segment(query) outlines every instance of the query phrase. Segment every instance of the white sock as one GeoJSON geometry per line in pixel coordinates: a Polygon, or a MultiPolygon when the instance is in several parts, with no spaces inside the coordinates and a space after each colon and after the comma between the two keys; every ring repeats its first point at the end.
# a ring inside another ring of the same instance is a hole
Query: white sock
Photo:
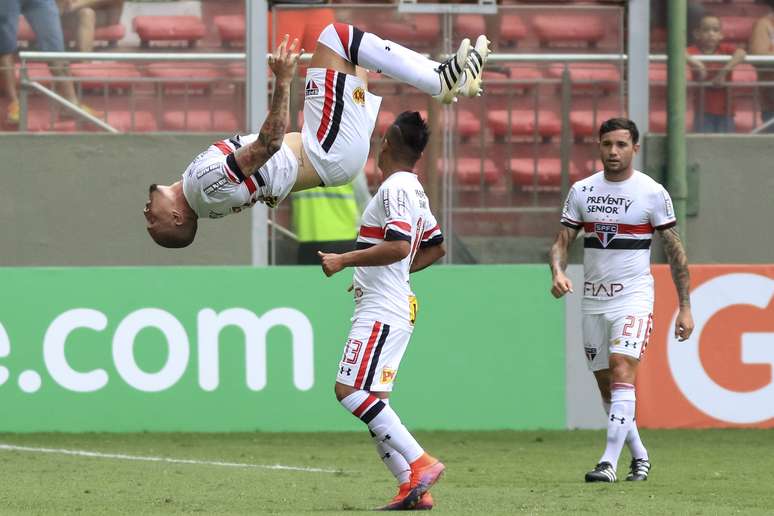
{"type": "Polygon", "coordinates": [[[341,400],[341,404],[354,415],[366,423],[377,441],[383,442],[403,456],[404,460],[410,463],[421,457],[424,451],[402,423],[397,415],[391,407],[375,396],[365,391],[358,390],[341,400]]]}
{"type": "Polygon", "coordinates": [[[634,419],[636,399],[634,385],[621,383],[614,383],[611,387],[611,402],[610,411],[607,424],[607,443],[605,451],[599,462],[608,462],[616,467],[624,444],[634,419]]]}
{"type": "MultiPolygon", "coordinates": [[[[640,438],[636,422],[636,418],[635,416],[626,438],[626,444],[630,451],[632,458],[648,460],[649,457],[646,449],[640,438]]],[[[610,403],[603,401],[602,403],[606,414],[609,416],[610,412],[610,403]]]]}
{"type": "Polygon", "coordinates": [[[441,91],[439,74],[435,70],[441,64],[431,60],[416,52],[396,43],[380,38],[374,34],[362,31],[351,25],[342,23],[334,23],[325,27],[319,37],[318,41],[337,53],[343,58],[355,64],[375,72],[382,73],[411,85],[430,95],[437,95],[441,91]]]}
{"type": "Polygon", "coordinates": [[[376,446],[377,452],[385,465],[395,478],[399,485],[406,483],[410,481],[411,468],[405,458],[398,452],[384,442],[376,439],[375,435],[371,432],[372,437],[376,446]]]}

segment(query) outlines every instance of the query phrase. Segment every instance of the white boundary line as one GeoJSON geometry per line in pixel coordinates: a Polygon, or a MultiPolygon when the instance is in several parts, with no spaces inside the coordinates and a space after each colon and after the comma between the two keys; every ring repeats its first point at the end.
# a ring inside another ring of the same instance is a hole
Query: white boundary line
{"type": "Polygon", "coordinates": [[[85,457],[95,458],[112,459],[180,464],[200,465],[239,468],[246,468],[276,470],[295,471],[315,473],[337,473],[337,470],[318,468],[290,466],[277,464],[269,465],[242,463],[234,463],[228,462],[170,458],[162,457],[140,456],[94,452],[90,451],[48,448],[20,446],[0,443],[0,450],[55,454],[85,457]]]}

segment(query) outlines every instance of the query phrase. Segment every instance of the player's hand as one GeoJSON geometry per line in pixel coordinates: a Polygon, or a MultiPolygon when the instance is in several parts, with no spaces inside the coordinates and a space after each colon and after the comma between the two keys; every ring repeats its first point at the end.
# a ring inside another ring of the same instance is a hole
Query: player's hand
{"type": "Polygon", "coordinates": [[[684,341],[688,339],[694,330],[694,322],[692,317],[691,308],[680,308],[676,319],[674,335],[680,341],[684,341]]]}
{"type": "Polygon", "coordinates": [[[557,299],[562,297],[567,293],[574,293],[571,280],[562,272],[559,272],[554,276],[552,284],[551,293],[557,299]]]}
{"type": "Polygon", "coordinates": [[[321,259],[321,263],[323,271],[327,277],[329,277],[340,271],[344,268],[343,260],[341,255],[333,253],[324,253],[318,250],[318,255],[321,259]]]}
{"type": "Polygon", "coordinates": [[[286,34],[278,46],[269,58],[268,62],[271,69],[274,73],[277,80],[284,81],[288,81],[294,77],[300,55],[305,50],[299,48],[299,41],[296,37],[288,47],[289,35],[286,34]]]}

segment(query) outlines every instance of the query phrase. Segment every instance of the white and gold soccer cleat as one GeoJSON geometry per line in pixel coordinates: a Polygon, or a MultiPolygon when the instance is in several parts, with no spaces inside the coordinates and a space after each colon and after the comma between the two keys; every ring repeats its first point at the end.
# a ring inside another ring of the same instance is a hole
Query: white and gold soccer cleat
{"type": "Polygon", "coordinates": [[[460,89],[460,93],[467,97],[473,97],[480,96],[483,91],[481,86],[484,67],[490,52],[489,46],[490,42],[485,35],[480,35],[477,39],[475,45],[471,50],[466,62],[465,71],[467,77],[460,89]]]}
{"type": "Polygon", "coordinates": [[[465,82],[468,56],[470,52],[470,40],[466,38],[461,42],[457,52],[442,63],[435,70],[439,76],[441,89],[440,94],[433,96],[443,104],[449,104],[455,101],[461,86],[465,82]]]}

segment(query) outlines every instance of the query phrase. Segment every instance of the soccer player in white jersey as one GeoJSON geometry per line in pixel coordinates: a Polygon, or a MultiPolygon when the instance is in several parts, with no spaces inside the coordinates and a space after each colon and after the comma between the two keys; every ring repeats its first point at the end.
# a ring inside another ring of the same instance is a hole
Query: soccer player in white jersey
{"type": "Polygon", "coordinates": [[[403,112],[385,132],[378,164],[385,180],[365,209],[355,251],[342,254],[320,253],[324,273],[329,277],[347,267],[355,267],[353,282],[355,309],[352,326],[338,369],[334,393],[343,406],[367,425],[381,457],[398,482],[398,494],[382,510],[431,509],[433,504],[429,490],[444,471],[444,465],[424,451],[400,420],[388,400],[403,355],[410,339],[417,313],[417,301],[410,288],[409,274],[426,268],[444,255],[443,237],[422,186],[413,170],[425,147],[430,132],[418,112],[403,112]]]}
{"type": "Polygon", "coordinates": [[[586,482],[615,482],[618,460],[624,444],[628,444],[632,457],[627,481],[647,480],[651,466],[648,453],[640,438],[635,421],[635,383],[638,364],[647,345],[653,322],[652,314],[654,299],[653,279],[650,272],[650,250],[652,235],[656,230],[662,238],[679,299],[679,310],[674,331],[680,341],[689,338],[694,327],[690,306],[688,261],[676,227],[676,220],[670,196],[661,185],[632,166],[633,155],[640,150],[638,129],[630,119],[614,118],[604,122],[599,129],[600,154],[604,169],[572,185],[560,219],[563,225],[550,251],[550,265],[553,277],[551,292],[556,298],[575,291],[566,273],[568,249],[580,231],[584,229],[584,276],[582,310],[583,345],[590,370],[594,373],[608,418],[606,448],[596,467],[585,475],[586,482]]]}
{"type": "Polygon", "coordinates": [[[364,167],[369,151],[369,143],[382,98],[367,92],[366,69],[380,72],[412,85],[446,104],[456,100],[457,95],[480,96],[483,67],[489,52],[487,37],[480,35],[472,49],[469,40],[463,39],[457,52],[443,63],[438,63],[402,46],[343,23],[327,25],[321,33],[306,76],[304,112],[304,124],[300,133],[286,133],[289,110],[289,93],[298,58],[296,40],[288,48],[287,35],[268,61],[276,77],[270,111],[258,135],[237,136],[214,143],[188,166],[181,180],[169,186],[151,185],[145,211],[148,231],[155,242],[164,247],[176,248],[188,246],[195,237],[199,218],[219,218],[262,202],[273,207],[291,192],[319,186],[337,186],[350,182],[364,167]]]}

